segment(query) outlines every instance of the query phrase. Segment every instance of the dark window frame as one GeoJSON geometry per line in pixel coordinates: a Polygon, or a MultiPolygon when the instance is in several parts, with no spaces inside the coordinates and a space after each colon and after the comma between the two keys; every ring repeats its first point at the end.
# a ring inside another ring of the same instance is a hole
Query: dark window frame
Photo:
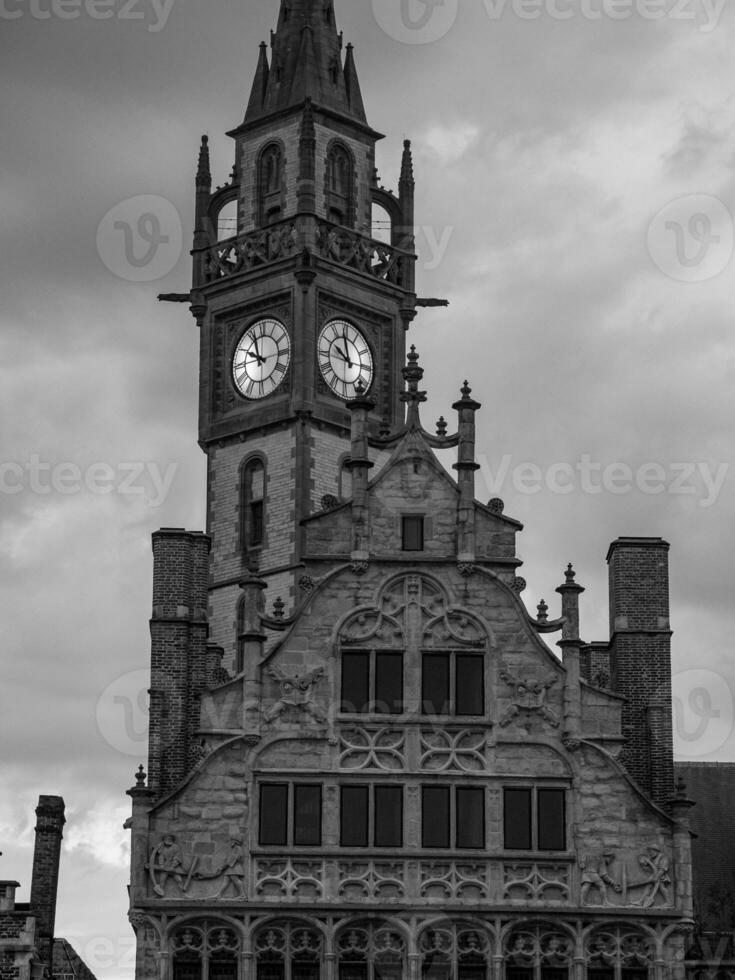
{"type": "Polygon", "coordinates": [[[505,850],[519,852],[563,853],[568,850],[568,787],[557,785],[509,785],[503,787],[503,845],[505,850]],[[560,846],[541,846],[545,840],[544,835],[548,833],[548,815],[541,812],[544,807],[541,800],[555,800],[560,803],[561,819],[561,837],[557,839],[560,846]],[[509,843],[513,836],[510,832],[512,826],[514,835],[519,829],[519,815],[509,813],[509,801],[512,794],[517,794],[516,799],[520,799],[520,794],[525,794],[528,801],[528,832],[525,838],[529,846],[522,841],[518,843],[509,843]]]}
{"type": "Polygon", "coordinates": [[[340,660],[340,714],[370,714],[398,716],[406,711],[405,692],[405,650],[361,649],[342,649],[340,660]],[[387,693],[385,688],[381,692],[379,682],[379,665],[382,661],[386,663],[392,661],[397,662],[400,672],[400,699],[385,700],[378,695],[387,693]],[[346,667],[346,661],[350,657],[355,664],[359,658],[364,660],[367,670],[363,673],[366,678],[365,691],[367,697],[357,697],[354,701],[345,696],[347,692],[345,683],[349,676],[346,667]]]}
{"type": "Polygon", "coordinates": [[[425,551],[426,540],[427,536],[426,531],[426,516],[423,514],[405,514],[401,516],[401,548],[402,552],[419,553],[425,551]]]}
{"type": "Polygon", "coordinates": [[[304,848],[321,847],[323,842],[324,812],[324,801],[323,784],[310,781],[265,780],[259,783],[258,798],[258,847],[287,848],[295,847],[304,848]],[[297,799],[299,792],[307,789],[316,789],[318,793],[318,815],[316,840],[310,842],[296,842],[302,829],[297,823],[297,799]],[[278,820],[278,826],[285,824],[285,834],[279,835],[277,840],[268,840],[264,842],[264,837],[277,835],[264,833],[266,826],[271,832],[275,822],[271,811],[266,824],[266,807],[264,803],[264,790],[277,789],[282,792],[285,788],[285,804],[278,820]]]}
{"type": "Polygon", "coordinates": [[[405,796],[402,785],[394,783],[366,782],[364,783],[345,783],[340,786],[339,815],[339,847],[347,849],[384,849],[389,850],[402,849],[405,842],[405,796]],[[378,843],[378,796],[386,791],[398,797],[399,801],[398,842],[393,843],[378,843]],[[365,832],[358,843],[354,837],[348,840],[345,833],[346,823],[345,797],[352,792],[357,800],[358,792],[363,798],[362,804],[365,815],[365,832]]]}
{"type": "Polygon", "coordinates": [[[486,690],[486,651],[478,649],[448,649],[444,650],[421,650],[421,692],[420,711],[423,716],[436,716],[447,715],[455,717],[480,718],[485,716],[487,707],[486,690]],[[474,686],[481,694],[480,710],[475,712],[459,711],[460,701],[458,694],[460,689],[459,665],[463,661],[477,663],[481,665],[482,683],[478,685],[474,677],[474,686]],[[433,659],[438,660],[446,659],[448,666],[448,690],[442,705],[448,710],[435,711],[436,702],[431,701],[431,707],[427,707],[429,700],[426,696],[427,688],[425,682],[426,672],[425,665],[433,659]]]}
{"type": "Polygon", "coordinates": [[[480,851],[487,849],[487,796],[485,787],[478,784],[466,785],[452,784],[421,784],[421,847],[428,850],[443,850],[480,851]],[[480,843],[460,845],[459,806],[460,793],[463,799],[468,791],[479,797],[481,806],[480,824],[482,829],[482,839],[480,843]],[[435,834],[438,809],[440,805],[445,808],[443,822],[447,827],[447,835],[440,843],[426,843],[430,836],[426,831],[430,828],[435,834]],[[440,794],[445,797],[446,802],[440,802],[440,794]]]}
{"type": "Polygon", "coordinates": [[[267,479],[268,479],[266,458],[261,453],[247,457],[242,463],[240,470],[240,504],[239,537],[240,551],[245,555],[255,552],[260,553],[266,546],[266,521],[267,517],[266,498],[267,479]],[[262,472],[262,495],[253,495],[253,477],[262,472]]]}

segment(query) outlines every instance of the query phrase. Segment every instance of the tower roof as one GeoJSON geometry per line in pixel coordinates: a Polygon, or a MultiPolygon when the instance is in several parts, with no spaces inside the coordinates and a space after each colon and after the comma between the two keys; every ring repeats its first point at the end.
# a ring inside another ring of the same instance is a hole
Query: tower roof
{"type": "Polygon", "coordinates": [[[274,113],[301,105],[308,97],[318,106],[352,118],[364,126],[367,122],[353,56],[351,49],[343,63],[343,41],[336,28],[333,0],[281,0],[277,29],[271,40],[272,51],[270,65],[264,46],[262,49],[244,122],[246,124],[258,121],[274,113]]]}

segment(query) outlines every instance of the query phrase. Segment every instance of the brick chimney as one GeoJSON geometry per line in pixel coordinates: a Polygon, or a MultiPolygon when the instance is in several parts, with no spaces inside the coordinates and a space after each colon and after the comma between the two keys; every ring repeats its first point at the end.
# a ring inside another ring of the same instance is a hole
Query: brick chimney
{"type": "Polygon", "coordinates": [[[61,797],[41,795],[35,812],[37,817],[30,900],[31,909],[37,920],[36,936],[40,959],[50,965],[52,960],[59,868],[63,827],[65,823],[65,804],[61,797]]]}
{"type": "Polygon", "coordinates": [[[621,759],[627,770],[645,792],[660,806],[666,806],[674,792],[671,683],[668,559],[669,544],[660,538],[641,538],[625,537],[613,542],[608,553],[609,579],[612,688],[627,699],[622,716],[622,733],[627,740],[621,759]]]}
{"type": "Polygon", "coordinates": [[[153,535],[154,570],[153,575],[153,612],[151,622],[151,675],[149,721],[149,787],[159,796],[169,791],[183,779],[196,759],[196,732],[200,725],[199,697],[207,685],[207,672],[211,659],[207,649],[207,592],[210,539],[200,532],[190,532],[180,529],[162,529],[153,535]]]}

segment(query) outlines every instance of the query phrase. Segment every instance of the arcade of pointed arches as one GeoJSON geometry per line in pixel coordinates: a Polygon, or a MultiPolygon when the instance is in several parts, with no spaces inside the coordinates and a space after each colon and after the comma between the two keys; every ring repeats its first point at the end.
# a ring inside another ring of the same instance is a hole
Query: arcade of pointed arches
{"type": "Polygon", "coordinates": [[[163,959],[170,958],[171,970],[167,980],[568,980],[661,980],[667,961],[673,959],[674,951],[666,956],[666,933],[640,924],[620,922],[588,925],[581,929],[577,924],[547,920],[457,919],[438,918],[432,922],[423,922],[413,935],[408,922],[379,916],[347,919],[326,917],[322,920],[283,915],[266,919],[254,917],[248,926],[233,919],[195,918],[169,926],[163,959]]]}

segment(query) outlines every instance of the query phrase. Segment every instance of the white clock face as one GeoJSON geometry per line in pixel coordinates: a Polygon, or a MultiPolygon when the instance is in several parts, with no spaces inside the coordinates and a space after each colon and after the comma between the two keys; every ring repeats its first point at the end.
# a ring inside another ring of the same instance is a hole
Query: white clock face
{"type": "Polygon", "coordinates": [[[324,379],[329,386],[338,396],[347,400],[356,397],[358,382],[366,392],[373,379],[373,358],[368,344],[362,333],[350,323],[342,320],[331,320],[320,332],[318,344],[318,357],[320,369],[324,379]]]}
{"type": "Polygon", "coordinates": [[[285,327],[281,322],[274,319],[262,319],[251,326],[242,336],[237,346],[233,359],[233,378],[236,386],[243,396],[249,399],[261,399],[271,394],[281,384],[290,363],[291,347],[289,336],[285,327]]]}

